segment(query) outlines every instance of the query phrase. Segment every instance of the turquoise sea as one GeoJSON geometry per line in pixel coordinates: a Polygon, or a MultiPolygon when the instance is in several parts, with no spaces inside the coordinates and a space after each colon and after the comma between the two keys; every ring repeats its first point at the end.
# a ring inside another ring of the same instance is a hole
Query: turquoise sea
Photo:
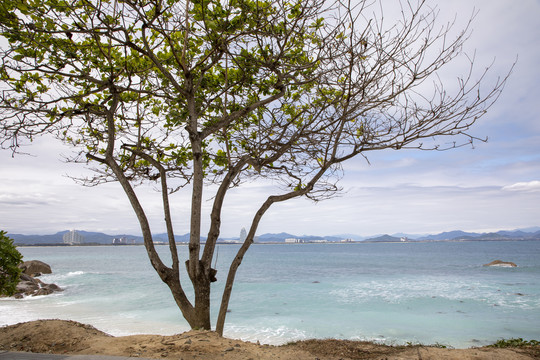
{"type": "MultiPolygon", "coordinates": [[[[540,339],[540,241],[513,241],[479,242],[392,243],[252,245],[238,273],[225,329],[225,336],[272,344],[308,338],[330,338],[372,340],[393,344],[413,343],[440,344],[461,348],[488,344],[502,338],[540,339]],[[498,268],[481,266],[495,259],[516,262],[518,268],[498,268]]],[[[64,292],[48,296],[30,297],[20,300],[9,298],[0,299],[0,326],[29,320],[57,318],[74,320],[90,324],[112,335],[148,333],[168,335],[189,330],[168,290],[151,267],[143,246],[114,246],[76,247],[23,247],[19,248],[25,260],[38,259],[50,264],[54,274],[41,276],[44,282],[57,284],[65,288],[64,292]]],[[[219,278],[213,288],[214,300],[213,318],[217,318],[217,308],[228,266],[237,249],[238,245],[220,245],[215,261],[219,278]]],[[[159,250],[167,261],[168,247],[160,245],[159,250]]],[[[187,247],[179,246],[182,256],[186,257],[187,247]]]]}

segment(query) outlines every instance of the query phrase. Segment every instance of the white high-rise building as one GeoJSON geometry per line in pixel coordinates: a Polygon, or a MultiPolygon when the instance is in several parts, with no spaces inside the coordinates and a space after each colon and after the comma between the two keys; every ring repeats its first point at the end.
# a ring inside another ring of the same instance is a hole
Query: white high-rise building
{"type": "Polygon", "coordinates": [[[241,230],[239,239],[242,244],[246,239],[247,237],[247,233],[245,228],[242,228],[241,230]]]}
{"type": "Polygon", "coordinates": [[[75,230],[72,230],[67,233],[63,235],[63,242],[66,244],[73,245],[80,244],[84,242],[84,236],[75,230]]]}

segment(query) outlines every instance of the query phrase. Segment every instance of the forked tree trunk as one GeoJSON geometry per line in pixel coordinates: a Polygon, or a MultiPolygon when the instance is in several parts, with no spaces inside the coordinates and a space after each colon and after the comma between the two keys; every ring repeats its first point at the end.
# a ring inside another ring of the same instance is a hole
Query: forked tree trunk
{"type": "Polygon", "coordinates": [[[174,299],[183,316],[186,320],[192,329],[198,329],[211,330],[210,311],[210,280],[203,277],[199,278],[193,285],[195,296],[195,300],[194,305],[189,301],[182,288],[179,276],[180,275],[172,271],[170,276],[162,276],[162,280],[167,284],[170,289],[174,299]]]}

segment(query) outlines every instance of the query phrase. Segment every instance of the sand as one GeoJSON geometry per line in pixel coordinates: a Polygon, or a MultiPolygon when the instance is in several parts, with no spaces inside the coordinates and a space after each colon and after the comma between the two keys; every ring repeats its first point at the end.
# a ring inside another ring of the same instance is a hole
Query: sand
{"type": "Polygon", "coordinates": [[[208,331],[191,331],[173,336],[141,335],[113,337],[91,326],[72,321],[58,320],[38,320],[0,328],[0,351],[23,351],[43,353],[70,354],[94,354],[182,360],[208,360],[212,359],[257,360],[292,359],[296,360],[381,359],[395,360],[400,359],[436,360],[441,359],[470,360],[511,360],[540,359],[540,346],[523,348],[491,348],[449,349],[421,346],[389,346],[363,342],[339,340],[310,340],[279,346],[260,345],[248,342],[220,337],[216,333],[208,331]]]}

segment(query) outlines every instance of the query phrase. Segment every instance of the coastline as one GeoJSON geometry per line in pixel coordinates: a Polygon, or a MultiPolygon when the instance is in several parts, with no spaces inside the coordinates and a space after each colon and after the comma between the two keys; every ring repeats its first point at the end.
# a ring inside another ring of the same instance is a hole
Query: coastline
{"type": "MultiPolygon", "coordinates": [[[[480,242],[527,242],[540,241],[540,238],[499,238],[477,239],[464,239],[459,238],[455,239],[451,239],[435,240],[431,239],[427,240],[384,241],[367,240],[351,241],[344,242],[336,241],[310,241],[291,243],[275,241],[254,242],[253,245],[284,245],[288,246],[303,245],[336,245],[359,244],[411,244],[434,243],[457,243],[480,242]]],[[[144,243],[140,242],[131,244],[114,244],[89,242],[87,243],[75,244],[53,243],[15,243],[17,248],[32,247],[104,247],[127,247],[132,246],[144,247],[144,243]]],[[[219,241],[218,239],[217,245],[241,245],[241,242],[219,241]]],[[[169,246],[168,242],[155,241],[154,246],[169,246]]],[[[176,242],[176,246],[188,246],[189,242],[176,242]]],[[[201,245],[204,245],[206,242],[202,240],[201,245]]]]}
{"type": "Polygon", "coordinates": [[[402,346],[391,346],[367,342],[329,339],[300,341],[279,346],[263,345],[218,336],[215,332],[194,330],[172,336],[150,335],[136,335],[115,337],[105,333],[89,325],[67,320],[38,320],[8,326],[0,327],[0,351],[25,351],[29,352],[80,355],[104,355],[153,358],[160,359],[209,360],[218,358],[228,360],[269,359],[294,360],[306,360],[323,359],[334,360],[387,359],[392,360],[403,359],[418,360],[422,359],[479,360],[523,360],[540,358],[540,345],[508,348],[486,347],[463,349],[450,349],[437,346],[412,345],[402,346]]]}
{"type": "MultiPolygon", "coordinates": [[[[401,245],[302,244],[296,245],[273,245],[255,247],[243,266],[240,279],[234,291],[236,297],[227,316],[226,337],[280,346],[289,341],[331,338],[381,342],[394,345],[413,343],[438,344],[460,348],[486,346],[498,340],[511,338],[540,339],[538,320],[540,315],[538,281],[538,242],[500,242],[487,244],[472,242],[464,245],[452,243],[401,245]],[[489,268],[481,265],[498,258],[515,261],[519,268],[489,268]]],[[[172,335],[189,330],[167,288],[160,281],[149,263],[144,249],[139,246],[124,246],[84,247],[74,246],[48,249],[28,247],[20,250],[27,259],[40,259],[52,265],[53,274],[43,275],[42,281],[58,284],[67,291],[43,297],[28,297],[22,300],[4,299],[0,302],[0,326],[41,319],[65,319],[90,324],[114,336],[145,334],[172,335]]],[[[219,250],[218,272],[225,275],[229,260],[235,253],[235,247],[223,246],[219,250]]]]}

